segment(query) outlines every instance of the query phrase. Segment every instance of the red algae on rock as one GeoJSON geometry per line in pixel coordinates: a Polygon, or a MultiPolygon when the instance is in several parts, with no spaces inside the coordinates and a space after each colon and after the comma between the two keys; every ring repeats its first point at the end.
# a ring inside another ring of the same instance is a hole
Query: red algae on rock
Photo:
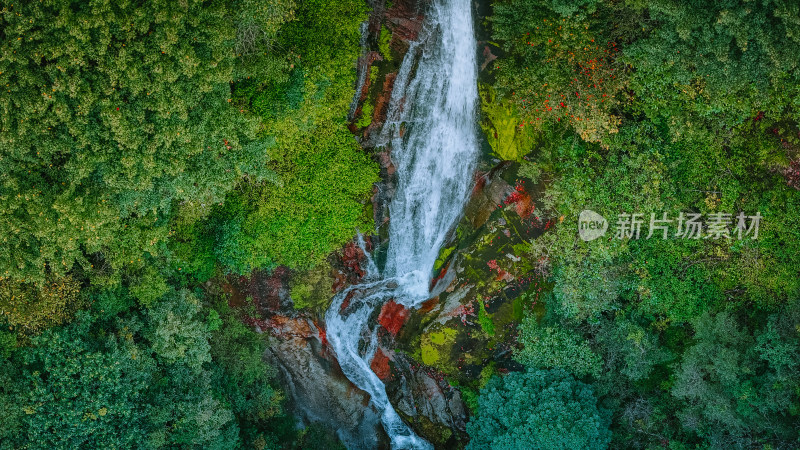
{"type": "Polygon", "coordinates": [[[397,303],[393,300],[391,300],[384,304],[381,310],[378,320],[381,325],[394,336],[399,332],[406,320],[409,314],[409,310],[402,305],[397,303]]]}

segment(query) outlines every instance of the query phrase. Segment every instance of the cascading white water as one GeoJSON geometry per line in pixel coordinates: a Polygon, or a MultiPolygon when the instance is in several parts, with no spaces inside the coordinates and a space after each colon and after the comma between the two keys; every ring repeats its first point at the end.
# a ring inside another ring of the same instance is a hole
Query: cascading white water
{"type": "Polygon", "coordinates": [[[346,376],[357,386],[370,394],[372,404],[380,411],[383,424],[394,449],[429,449],[431,445],[416,435],[400,418],[389,401],[383,383],[369,367],[377,347],[377,328],[369,326],[368,319],[377,307],[391,299],[412,309],[428,299],[433,265],[447,234],[460,218],[470,188],[479,150],[476,131],[477,74],[476,49],[470,0],[434,0],[427,15],[419,40],[412,43],[398,74],[382,134],[391,145],[397,176],[397,188],[390,206],[390,226],[386,265],[381,275],[370,258],[364,283],[346,288],[336,296],[326,314],[327,337],[346,376]],[[345,309],[341,307],[348,296],[351,300],[345,309]]]}

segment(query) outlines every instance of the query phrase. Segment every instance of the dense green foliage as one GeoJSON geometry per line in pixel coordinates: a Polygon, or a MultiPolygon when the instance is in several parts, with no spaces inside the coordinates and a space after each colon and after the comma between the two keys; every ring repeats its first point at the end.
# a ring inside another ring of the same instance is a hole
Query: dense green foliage
{"type": "Polygon", "coordinates": [[[582,377],[590,374],[595,376],[599,375],[601,367],[601,361],[586,342],[564,330],[550,327],[539,327],[534,317],[529,315],[520,326],[519,342],[524,346],[516,355],[517,361],[529,367],[550,368],[557,367],[562,368],[575,375],[582,377]]]}
{"type": "MultiPolygon", "coordinates": [[[[264,435],[265,426],[280,412],[280,398],[269,382],[270,372],[260,359],[266,344],[253,332],[246,329],[225,309],[222,327],[213,333],[204,318],[198,298],[185,290],[171,293],[146,313],[131,311],[105,320],[97,318],[97,311],[82,312],[69,326],[45,332],[31,339],[31,345],[15,352],[11,359],[2,361],[3,386],[0,395],[5,418],[0,436],[0,446],[7,448],[133,447],[198,446],[209,448],[229,448],[233,442],[276,439],[275,433],[264,435]]],[[[104,293],[113,297],[125,293],[104,293]]]]}
{"type": "MultiPolygon", "coordinates": [[[[288,286],[295,306],[318,316],[327,306],[333,282],[328,257],[360,230],[373,230],[370,196],[379,169],[348,129],[361,30],[369,9],[363,0],[224,0],[161,2],[40,0],[0,4],[0,448],[338,448],[327,429],[296,429],[264,356],[268,341],[251,329],[253,309],[229,306],[231,279],[284,265],[297,275],[288,286]]],[[[515,251],[553,290],[538,294],[535,314],[520,301],[513,306],[518,327],[495,324],[489,303],[479,302],[474,320],[499,354],[513,355],[510,372],[493,360],[462,393],[475,415],[468,421],[469,448],[525,449],[668,448],[800,449],[800,6],[796,0],[494,0],[487,22],[486,70],[481,72],[481,126],[494,157],[519,163],[518,176],[537,183],[536,213],[548,231],[515,251]],[[674,222],[665,239],[647,234],[650,217],[741,212],[763,216],[758,236],[690,239],[677,236],[674,222]],[[578,216],[586,208],[605,216],[611,228],[605,237],[587,242],[577,237],[578,216]],[[643,213],[642,236],[615,236],[619,214],[643,213]]],[[[448,328],[419,337],[422,364],[448,364],[445,348],[462,344],[455,329],[448,328]]],[[[401,34],[383,27],[370,44],[384,60],[367,74],[376,87],[402,46],[401,34]]],[[[367,127],[377,106],[372,94],[354,128],[367,127]]]]}
{"type": "Polygon", "coordinates": [[[800,63],[796,50],[800,40],[800,4],[794,1],[770,0],[752,4],[746,1],[707,2],[695,1],[674,2],[661,0],[651,0],[643,3],[649,17],[657,26],[644,28],[646,33],[624,50],[624,59],[635,68],[630,80],[630,86],[640,100],[636,106],[654,121],[667,124],[675,135],[689,138],[696,133],[715,133],[743,124],[762,110],[766,121],[786,121],[796,124],[798,117],[797,102],[799,93],[797,80],[800,63]]]}
{"type": "Polygon", "coordinates": [[[361,150],[347,127],[347,113],[356,76],[352,63],[359,54],[359,25],[365,18],[365,5],[358,0],[340,2],[303,2],[294,13],[299,20],[286,24],[276,44],[288,50],[290,65],[285,77],[239,79],[235,85],[234,101],[238,108],[252,112],[263,119],[260,134],[274,143],[269,166],[278,176],[278,183],[246,183],[230,194],[222,207],[215,208],[208,222],[186,221],[178,231],[178,240],[187,242],[175,249],[183,262],[196,269],[202,279],[217,260],[234,272],[244,274],[255,268],[284,264],[294,268],[309,268],[321,262],[325,256],[352,237],[355,229],[371,229],[363,204],[377,176],[377,167],[361,150]]]}
{"type": "Polygon", "coordinates": [[[0,24],[3,31],[0,70],[2,121],[0,139],[2,150],[2,248],[0,274],[15,280],[42,280],[46,272],[62,275],[78,264],[88,271],[90,254],[116,269],[135,262],[145,252],[155,255],[168,236],[167,218],[174,202],[219,202],[236,181],[246,175],[260,180],[266,175],[266,145],[255,137],[257,122],[238,111],[230,104],[230,87],[237,61],[233,51],[234,31],[226,4],[191,1],[180,5],[98,2],[84,3],[56,2],[25,2],[4,8],[0,24]]]}
{"type": "Polygon", "coordinates": [[[358,54],[359,26],[366,10],[363,2],[305,2],[296,7],[290,2],[188,2],[181,6],[92,3],[81,7],[64,2],[25,4],[6,8],[2,14],[3,42],[0,79],[7,88],[2,98],[2,221],[4,241],[0,272],[6,279],[44,283],[47,273],[62,276],[77,265],[94,277],[119,277],[121,267],[142,270],[142,255],[165,256],[165,242],[183,264],[204,278],[217,263],[239,273],[271,265],[310,266],[350,237],[357,227],[367,227],[362,205],[377,171],[346,128],[346,113],[355,78],[352,62],[358,54]],[[176,238],[194,241],[188,249],[174,243],[176,238]]]}
{"type": "Polygon", "coordinates": [[[481,392],[478,402],[478,414],[468,423],[467,430],[471,437],[467,449],[564,449],[601,449],[607,447],[611,437],[607,412],[598,407],[591,386],[576,380],[561,370],[530,370],[510,374],[504,377],[494,377],[481,392]]]}
{"type": "Polygon", "coordinates": [[[800,233],[800,188],[789,175],[800,156],[798,113],[800,4],[787,1],[672,2],[657,0],[631,1],[503,0],[495,2],[490,31],[505,53],[494,65],[494,88],[503,101],[520,111],[520,126],[534,126],[536,151],[524,159],[519,173],[545,185],[544,197],[536,205],[556,226],[532,242],[530,257],[541,262],[538,270],[555,284],[543,319],[530,315],[521,326],[517,360],[529,367],[561,368],[593,384],[602,404],[613,412],[613,446],[628,448],[795,448],[800,442],[797,426],[800,409],[800,319],[796,316],[800,299],[800,233]],[[702,214],[705,221],[715,213],[740,213],[763,215],[757,240],[752,234],[739,239],[731,221],[731,239],[681,239],[673,222],[665,240],[660,230],[648,239],[650,216],[676,218],[680,212],[702,214]],[[587,208],[606,217],[610,227],[604,238],[586,242],[578,238],[578,215],[587,208]],[[619,214],[644,213],[640,238],[617,237],[619,214]]]}
{"type": "Polygon", "coordinates": [[[281,265],[312,268],[361,229],[372,228],[365,206],[378,170],[347,129],[347,115],[355,81],[354,63],[359,53],[359,27],[368,9],[363,1],[225,0],[173,2],[45,1],[0,4],[0,169],[0,231],[3,241],[0,257],[0,448],[284,448],[306,444],[319,430],[299,431],[283,411],[282,394],[274,388],[273,371],[263,360],[266,341],[243,324],[248,311],[230,309],[219,287],[228,273],[244,274],[281,265]]]}

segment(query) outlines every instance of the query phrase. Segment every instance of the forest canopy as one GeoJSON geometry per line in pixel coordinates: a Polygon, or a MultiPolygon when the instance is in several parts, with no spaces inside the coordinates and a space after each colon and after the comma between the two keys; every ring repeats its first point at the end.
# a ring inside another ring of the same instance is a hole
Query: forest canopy
{"type": "Polygon", "coordinates": [[[369,224],[364,206],[378,170],[347,129],[347,108],[352,97],[361,22],[366,18],[367,6],[359,1],[231,0],[163,2],[49,1],[0,4],[0,173],[0,358],[1,448],[131,447],[203,447],[272,446],[302,438],[286,415],[273,371],[263,360],[266,342],[242,322],[242,312],[229,307],[220,286],[199,288],[207,279],[283,266],[311,268],[369,224]]]}
{"type": "MultiPolygon", "coordinates": [[[[340,448],[341,432],[298,421],[267,355],[286,335],[315,347],[319,364],[340,371],[326,334],[324,314],[334,294],[366,276],[359,260],[385,237],[379,206],[395,191],[390,149],[369,140],[388,104],[403,54],[423,30],[425,2],[349,0],[33,0],[0,4],[0,448],[340,448]],[[267,337],[279,320],[296,320],[305,329],[267,337]],[[360,232],[377,235],[360,248],[352,239],[360,232]],[[263,311],[287,307],[276,322],[263,311]]],[[[476,29],[481,156],[473,193],[488,193],[483,226],[471,215],[449,233],[430,284],[456,279],[413,312],[393,300],[371,314],[376,345],[358,350],[374,355],[370,369],[390,378],[405,366],[415,377],[393,379],[447,394],[433,399],[453,420],[407,400],[401,418],[441,447],[516,449],[800,449],[800,2],[791,0],[493,0],[473,3],[476,29]],[[706,224],[692,240],[670,228],[663,236],[606,235],[593,241],[580,239],[577,220],[586,209],[618,224],[633,213],[675,219],[686,216],[730,218],[727,238],[715,238],[706,224]],[[466,250],[512,237],[523,218],[538,229],[493,258],[466,250]],[[735,237],[734,217],[761,218],[760,228],[735,237]],[[525,268],[520,275],[503,270],[503,263],[525,268]]],[[[392,400],[414,389],[391,388],[392,400]]]]}
{"type": "MultiPolygon", "coordinates": [[[[796,175],[800,166],[800,54],[800,4],[792,1],[641,1],[496,0],[487,23],[497,57],[485,82],[495,93],[492,109],[484,109],[483,128],[493,133],[493,154],[502,157],[505,120],[516,124],[504,138],[527,148],[504,158],[520,162],[519,174],[544,188],[536,208],[558,225],[531,242],[529,256],[541,275],[552,284],[544,314],[528,314],[520,326],[515,360],[534,370],[564,370],[592,386],[601,406],[613,412],[611,448],[795,448],[800,442],[797,428],[800,400],[800,271],[800,184],[796,175]],[[704,226],[700,239],[682,239],[675,230],[676,218],[681,211],[706,217],[727,213],[764,216],[758,238],[714,239],[704,226]],[[587,243],[575,234],[581,210],[597,212],[613,225],[632,213],[642,213],[645,223],[640,238],[609,235],[587,243]],[[649,214],[674,219],[668,235],[646,236],[649,214]]],[[[495,414],[482,405],[498,394],[493,384],[480,393],[478,417],[495,414]]],[[[475,440],[491,439],[494,432],[476,425],[469,431],[475,440]]],[[[548,444],[539,448],[567,448],[548,444]]]]}

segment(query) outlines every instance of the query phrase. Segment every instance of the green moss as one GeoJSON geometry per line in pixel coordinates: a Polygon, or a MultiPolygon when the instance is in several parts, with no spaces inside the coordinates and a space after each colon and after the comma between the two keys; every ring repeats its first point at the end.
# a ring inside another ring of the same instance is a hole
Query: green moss
{"type": "Polygon", "coordinates": [[[332,269],[329,264],[324,263],[311,270],[294,277],[291,282],[291,289],[290,293],[295,309],[303,309],[322,310],[326,309],[331,298],[333,279],[330,274],[332,269]]]}
{"type": "Polygon", "coordinates": [[[379,39],[379,50],[381,54],[385,60],[391,62],[393,59],[391,52],[390,43],[392,34],[389,30],[384,27],[381,31],[379,39]]]}
{"type": "MultiPolygon", "coordinates": [[[[356,126],[360,128],[365,128],[371,124],[374,107],[372,99],[368,99],[362,106],[361,114],[359,119],[356,123],[356,126]]],[[[379,73],[379,68],[375,66],[370,66],[370,83],[373,84],[377,81],[379,73]]]]}
{"type": "Polygon", "coordinates": [[[455,329],[450,328],[446,328],[439,332],[431,333],[430,336],[431,342],[437,345],[442,345],[453,342],[454,339],[457,333],[455,329]]]}
{"type": "Polygon", "coordinates": [[[483,119],[481,126],[494,153],[499,159],[518,161],[533,149],[534,137],[531,127],[520,126],[521,120],[516,114],[515,108],[512,103],[497,98],[494,89],[489,86],[482,86],[480,90],[481,104],[483,119]]]}
{"type": "Polygon", "coordinates": [[[478,411],[478,392],[470,388],[466,387],[461,387],[460,390],[462,399],[471,412],[474,414],[478,411]]]}
{"type": "Polygon", "coordinates": [[[428,365],[437,366],[442,362],[441,357],[441,352],[444,351],[448,354],[451,346],[455,341],[457,330],[450,328],[445,328],[440,331],[430,332],[422,336],[420,345],[421,351],[421,355],[423,363],[428,365]]]}
{"type": "Polygon", "coordinates": [[[438,447],[445,445],[452,435],[452,431],[449,427],[431,422],[425,415],[418,415],[412,418],[406,418],[415,424],[417,429],[423,437],[429,440],[438,447]]]}
{"type": "Polygon", "coordinates": [[[494,366],[493,362],[482,368],[479,379],[479,386],[482,390],[490,380],[497,372],[494,366]]]}
{"type": "Polygon", "coordinates": [[[360,128],[364,128],[370,125],[372,121],[372,117],[374,106],[369,102],[365,102],[362,108],[360,119],[356,122],[356,126],[360,128]]]}
{"type": "Polygon", "coordinates": [[[434,365],[439,362],[440,356],[437,348],[432,345],[429,341],[427,342],[423,341],[421,344],[421,355],[423,363],[430,365],[434,365]]]}
{"type": "Polygon", "coordinates": [[[484,303],[480,300],[479,305],[480,307],[478,316],[478,320],[480,324],[481,328],[488,336],[493,337],[495,334],[495,329],[494,324],[490,315],[486,312],[484,303]]]}
{"type": "Polygon", "coordinates": [[[455,245],[441,250],[439,256],[435,262],[434,266],[434,270],[438,270],[444,263],[452,253],[455,249],[455,245]]]}

